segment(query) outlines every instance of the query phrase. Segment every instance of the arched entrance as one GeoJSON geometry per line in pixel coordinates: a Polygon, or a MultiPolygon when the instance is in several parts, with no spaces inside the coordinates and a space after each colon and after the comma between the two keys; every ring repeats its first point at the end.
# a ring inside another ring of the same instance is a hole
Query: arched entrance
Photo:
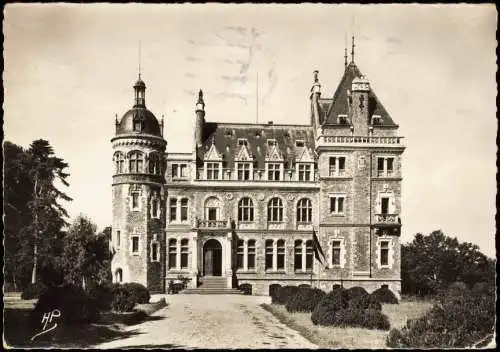
{"type": "Polygon", "coordinates": [[[222,247],[220,243],[215,239],[211,239],[206,242],[203,247],[203,272],[205,276],[222,276],[222,247]]]}

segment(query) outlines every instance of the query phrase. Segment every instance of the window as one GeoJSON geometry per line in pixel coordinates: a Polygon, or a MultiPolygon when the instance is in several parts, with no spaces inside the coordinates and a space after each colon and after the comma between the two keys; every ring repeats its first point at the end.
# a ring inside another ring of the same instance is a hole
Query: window
{"type": "Polygon", "coordinates": [[[177,199],[175,198],[171,198],[170,201],[170,221],[176,221],[177,219],[177,199]]]}
{"type": "Polygon", "coordinates": [[[285,267],[285,241],[283,240],[278,240],[277,243],[277,269],[279,270],[283,270],[285,267]]]}
{"type": "Polygon", "coordinates": [[[143,160],[142,153],[136,151],[129,154],[129,172],[132,173],[139,173],[143,172],[143,160]]]}
{"type": "Polygon", "coordinates": [[[155,262],[159,261],[159,244],[157,241],[153,241],[151,245],[151,261],[155,262]]]}
{"type": "Polygon", "coordinates": [[[168,265],[169,269],[176,268],[177,252],[177,240],[175,239],[171,239],[170,238],[169,243],[168,254],[169,252],[168,259],[168,265]]]}
{"type": "Polygon", "coordinates": [[[180,265],[181,269],[188,268],[188,257],[189,247],[189,243],[188,239],[182,239],[181,242],[181,261],[180,265]]]}
{"type": "Polygon", "coordinates": [[[172,178],[178,178],[179,176],[179,165],[177,164],[172,164],[172,178]]]}
{"type": "Polygon", "coordinates": [[[307,242],[306,240],[306,270],[308,271],[313,269],[313,244],[312,240],[308,240],[307,242]]]}
{"type": "Polygon", "coordinates": [[[120,152],[118,152],[114,154],[115,170],[115,174],[123,173],[124,171],[124,155],[120,152]]]}
{"type": "Polygon", "coordinates": [[[154,174],[160,174],[160,160],[157,154],[155,153],[154,153],[149,156],[149,173],[154,174]]]}
{"type": "Polygon", "coordinates": [[[389,177],[394,175],[394,157],[380,157],[378,158],[377,159],[377,173],[378,177],[389,177]]]}
{"type": "Polygon", "coordinates": [[[295,240],[294,251],[294,269],[295,271],[299,271],[302,270],[302,257],[303,253],[302,248],[302,240],[295,240]]]}
{"type": "Polygon", "coordinates": [[[237,163],[237,179],[240,180],[250,180],[250,163],[243,163],[239,162],[241,163],[237,163]]]}
{"type": "Polygon", "coordinates": [[[281,168],[281,164],[277,163],[269,163],[268,166],[268,180],[273,181],[278,181],[281,179],[280,174],[281,168]]]}
{"type": "Polygon", "coordinates": [[[345,174],[345,166],[346,158],[344,157],[330,157],[329,160],[329,176],[344,176],[345,174]]]}
{"type": "Polygon", "coordinates": [[[220,167],[219,163],[206,163],[207,175],[207,179],[210,180],[215,180],[219,179],[220,167]]]}
{"type": "Polygon", "coordinates": [[[187,164],[172,164],[172,178],[185,178],[188,176],[187,173],[187,164]]]}
{"type": "Polygon", "coordinates": [[[137,236],[132,236],[131,241],[132,239],[132,254],[138,254],[139,252],[139,237],[137,236]]]}
{"type": "Polygon", "coordinates": [[[247,197],[243,198],[239,201],[238,210],[238,221],[254,221],[254,215],[253,202],[250,198],[247,197]]]}
{"type": "Polygon", "coordinates": [[[236,265],[237,269],[244,269],[244,241],[242,240],[238,240],[237,243],[237,248],[236,265]]]}
{"type": "Polygon", "coordinates": [[[304,147],[304,141],[302,140],[296,140],[296,147],[304,147]]]}
{"type": "Polygon", "coordinates": [[[139,193],[137,192],[133,192],[132,195],[132,209],[138,209],[139,207],[139,193]]]}
{"type": "Polygon", "coordinates": [[[267,142],[267,146],[270,147],[275,146],[276,144],[276,140],[274,139],[268,139],[267,142]]]}
{"type": "Polygon", "coordinates": [[[308,223],[312,222],[312,207],[311,200],[306,198],[300,199],[297,205],[297,222],[302,223],[308,223]]]}
{"type": "Polygon", "coordinates": [[[159,203],[157,199],[153,199],[151,205],[151,207],[152,217],[157,218],[159,217],[159,203]]]}
{"type": "Polygon", "coordinates": [[[140,119],[136,117],[136,118],[133,119],[133,130],[137,132],[140,132],[142,129],[142,123],[140,119]]]}
{"type": "Polygon", "coordinates": [[[238,146],[248,146],[248,142],[247,139],[240,138],[239,140],[238,138],[238,146]]]}
{"type": "Polygon", "coordinates": [[[247,265],[248,269],[255,269],[255,265],[256,245],[256,241],[252,239],[250,240],[248,240],[247,247],[247,265]]]}
{"type": "Polygon", "coordinates": [[[298,180],[301,181],[310,181],[311,179],[311,169],[312,165],[310,164],[299,164],[298,167],[298,180]]]}
{"type": "Polygon", "coordinates": [[[180,220],[183,221],[187,221],[188,219],[188,199],[184,198],[185,199],[181,199],[181,204],[180,211],[181,209],[180,220]]]}
{"type": "Polygon", "coordinates": [[[123,278],[123,272],[121,268],[118,268],[115,272],[115,282],[120,283],[122,282],[123,278]]]}
{"type": "Polygon", "coordinates": [[[209,197],[205,202],[205,220],[214,221],[218,220],[219,215],[219,211],[218,209],[220,208],[219,199],[215,197],[209,197]]]}
{"type": "Polygon", "coordinates": [[[389,198],[387,197],[382,197],[381,200],[381,214],[388,214],[389,204],[389,198]]]}
{"type": "Polygon", "coordinates": [[[269,201],[268,206],[268,221],[271,222],[282,222],[283,220],[283,206],[282,202],[280,198],[273,198],[269,201]]]}
{"type": "Polygon", "coordinates": [[[381,266],[388,266],[389,264],[389,241],[381,241],[380,244],[380,262],[381,266]]]}
{"type": "Polygon", "coordinates": [[[120,247],[121,239],[121,235],[120,231],[116,231],[116,246],[119,247],[120,247]]]}
{"type": "Polygon", "coordinates": [[[340,265],[341,246],[341,241],[333,241],[332,244],[332,265],[340,265]]]}
{"type": "Polygon", "coordinates": [[[343,196],[330,196],[330,213],[335,214],[342,214],[344,213],[344,209],[345,197],[343,196]]]}
{"type": "Polygon", "coordinates": [[[265,269],[268,270],[273,268],[273,240],[266,240],[265,243],[265,269]]]}

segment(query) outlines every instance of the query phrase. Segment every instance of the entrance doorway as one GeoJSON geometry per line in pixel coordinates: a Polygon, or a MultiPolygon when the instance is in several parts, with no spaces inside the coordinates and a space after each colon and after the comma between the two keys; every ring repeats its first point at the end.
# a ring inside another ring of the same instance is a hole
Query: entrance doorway
{"type": "Polygon", "coordinates": [[[215,239],[211,239],[206,242],[203,247],[203,272],[204,276],[222,276],[222,247],[220,243],[215,239]]]}

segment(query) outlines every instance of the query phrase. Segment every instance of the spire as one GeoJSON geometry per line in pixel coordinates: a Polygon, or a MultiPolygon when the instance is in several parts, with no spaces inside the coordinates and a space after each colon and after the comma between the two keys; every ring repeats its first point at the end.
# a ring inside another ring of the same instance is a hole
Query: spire
{"type": "Polygon", "coordinates": [[[348,61],[347,46],[347,33],[345,33],[344,54],[344,63],[346,69],[347,67],[348,63],[347,59],[348,61]]]}
{"type": "Polygon", "coordinates": [[[313,72],[314,82],[312,86],[311,91],[312,94],[319,93],[319,94],[321,93],[320,88],[321,90],[321,85],[320,85],[318,76],[319,72],[320,71],[316,70],[313,72]]]}
{"type": "Polygon", "coordinates": [[[138,56],[138,78],[140,81],[141,77],[141,42],[139,39],[138,56]]]}
{"type": "Polygon", "coordinates": [[[203,92],[200,88],[198,95],[198,100],[196,104],[197,111],[204,111],[205,104],[204,101],[203,96],[203,92]]]}
{"type": "Polygon", "coordinates": [[[314,83],[318,83],[319,82],[318,79],[318,75],[319,71],[316,70],[313,72],[314,76],[314,83]]]}
{"type": "Polygon", "coordinates": [[[355,46],[355,38],[353,34],[352,39],[352,43],[351,58],[351,62],[355,63],[354,62],[355,46]]]}

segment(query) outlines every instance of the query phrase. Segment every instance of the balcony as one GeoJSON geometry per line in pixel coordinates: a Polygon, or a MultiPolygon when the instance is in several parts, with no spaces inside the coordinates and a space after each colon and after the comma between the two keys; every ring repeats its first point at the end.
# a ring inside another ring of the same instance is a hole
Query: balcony
{"type": "Polygon", "coordinates": [[[374,146],[395,147],[404,148],[402,141],[404,137],[388,136],[384,137],[380,136],[337,136],[319,135],[317,142],[317,147],[324,146],[374,146]]]}
{"type": "Polygon", "coordinates": [[[379,224],[400,224],[400,222],[398,214],[375,214],[375,222],[379,224]]]}
{"type": "Polygon", "coordinates": [[[202,229],[226,229],[231,228],[231,224],[230,220],[203,220],[197,219],[196,223],[196,227],[202,229]]]}
{"type": "Polygon", "coordinates": [[[375,229],[377,234],[382,235],[400,235],[401,222],[398,214],[375,214],[374,222],[373,226],[375,229]]]}
{"type": "Polygon", "coordinates": [[[265,169],[254,169],[252,172],[248,171],[244,178],[238,178],[238,172],[234,169],[225,168],[219,169],[215,172],[211,170],[206,176],[205,171],[202,167],[197,170],[197,180],[204,181],[223,181],[246,182],[298,182],[313,183],[318,181],[318,174],[317,170],[303,173],[293,169],[284,170],[281,179],[277,180],[268,180],[268,176],[265,169]]]}

